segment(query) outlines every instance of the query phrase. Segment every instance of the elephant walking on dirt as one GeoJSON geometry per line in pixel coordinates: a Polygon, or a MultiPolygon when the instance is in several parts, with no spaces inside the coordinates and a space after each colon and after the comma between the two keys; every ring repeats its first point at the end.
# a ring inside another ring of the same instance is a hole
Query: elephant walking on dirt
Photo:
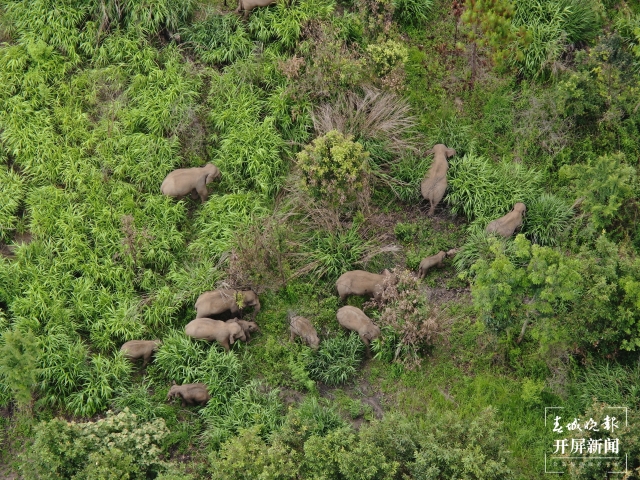
{"type": "Polygon", "coordinates": [[[208,194],[207,185],[221,176],[220,170],[214,164],[208,164],[202,167],[198,167],[182,169],[178,169],[168,174],[160,188],[162,194],[168,196],[179,198],[189,195],[195,200],[199,197],[204,204],[208,198],[208,194]]]}

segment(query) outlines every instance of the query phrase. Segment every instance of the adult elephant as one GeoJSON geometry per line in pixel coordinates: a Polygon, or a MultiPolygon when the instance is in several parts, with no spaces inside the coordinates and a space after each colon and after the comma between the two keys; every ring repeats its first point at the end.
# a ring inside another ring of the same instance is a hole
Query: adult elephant
{"type": "Polygon", "coordinates": [[[260,310],[260,304],[258,296],[253,290],[218,289],[216,290],[205,292],[199,296],[195,303],[195,307],[198,317],[210,317],[224,313],[229,311],[235,316],[239,315],[242,310],[247,307],[254,307],[254,318],[260,310]]]}
{"type": "Polygon", "coordinates": [[[175,170],[167,175],[160,188],[162,194],[170,197],[181,198],[190,195],[194,200],[200,197],[202,203],[205,203],[208,197],[207,185],[217,179],[221,176],[220,170],[214,164],[208,164],[202,167],[198,167],[175,170]]]}

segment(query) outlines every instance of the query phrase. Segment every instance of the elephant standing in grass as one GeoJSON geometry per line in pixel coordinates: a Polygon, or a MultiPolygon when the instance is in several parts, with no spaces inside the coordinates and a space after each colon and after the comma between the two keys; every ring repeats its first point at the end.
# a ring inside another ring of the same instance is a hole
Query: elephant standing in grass
{"type": "Polygon", "coordinates": [[[182,402],[182,406],[198,404],[204,406],[210,398],[206,385],[201,383],[177,385],[174,380],[167,396],[167,400],[177,397],[181,398],[182,402]]]}
{"type": "Polygon", "coordinates": [[[358,333],[361,339],[368,349],[371,341],[379,337],[381,333],[380,328],[376,325],[373,322],[361,309],[351,306],[344,306],[338,310],[337,314],[336,314],[339,324],[348,330],[354,331],[358,333]]]}
{"type": "Polygon", "coordinates": [[[195,304],[195,308],[197,312],[197,317],[209,317],[229,311],[234,315],[238,315],[246,307],[254,307],[254,318],[260,310],[260,302],[257,294],[251,290],[240,291],[232,289],[219,289],[217,290],[205,292],[198,297],[195,304]]]}
{"type": "Polygon", "coordinates": [[[175,170],[167,175],[160,188],[162,194],[168,196],[179,198],[189,195],[195,200],[200,197],[202,203],[205,203],[208,197],[207,185],[221,176],[220,170],[214,164],[208,164],[202,167],[198,167],[175,170]]]}
{"type": "Polygon", "coordinates": [[[320,341],[317,334],[316,330],[307,318],[299,316],[290,316],[289,320],[290,326],[290,341],[293,342],[298,336],[314,350],[318,350],[320,341]]]}
{"type": "Polygon", "coordinates": [[[197,339],[201,339],[209,341],[216,341],[222,345],[227,353],[229,352],[230,346],[238,339],[246,342],[246,336],[241,326],[235,322],[227,322],[205,318],[197,318],[189,322],[185,327],[185,332],[187,336],[197,339]]]}
{"type": "Polygon", "coordinates": [[[425,199],[430,201],[430,209],[428,213],[429,216],[434,215],[436,206],[443,198],[447,188],[447,173],[449,166],[447,159],[456,154],[456,150],[448,148],[443,144],[438,144],[426,153],[428,154],[434,153],[434,160],[427,174],[421,182],[421,191],[422,195],[425,199]]]}
{"type": "Polygon", "coordinates": [[[251,336],[250,334],[255,332],[259,332],[260,330],[256,322],[250,321],[241,320],[237,318],[235,318],[224,322],[229,323],[234,322],[241,326],[242,329],[245,334],[247,342],[251,340],[251,336]]]}
{"type": "Polygon", "coordinates": [[[393,274],[386,268],[381,275],[358,270],[347,272],[340,276],[336,283],[336,287],[341,301],[344,302],[348,295],[365,295],[374,297],[376,301],[380,301],[384,287],[383,283],[385,278],[389,278],[389,282],[393,284],[397,283],[397,276],[393,274]]]}
{"type": "Polygon", "coordinates": [[[523,217],[526,211],[526,207],[524,203],[516,203],[511,211],[504,216],[490,222],[485,229],[486,233],[495,233],[506,238],[512,236],[516,229],[523,224],[523,217]]]}
{"type": "Polygon", "coordinates": [[[153,354],[162,343],[160,340],[133,340],[127,342],[122,345],[120,350],[123,352],[125,358],[135,362],[135,361],[143,357],[143,369],[148,364],[153,354]]]}
{"type": "Polygon", "coordinates": [[[425,277],[428,270],[434,267],[438,267],[439,268],[444,266],[443,261],[447,254],[443,251],[441,251],[436,254],[429,257],[424,258],[421,262],[419,266],[418,273],[418,277],[422,279],[425,277]]]}
{"type": "Polygon", "coordinates": [[[267,6],[277,2],[275,0],[238,0],[238,6],[235,13],[239,14],[242,11],[244,11],[244,18],[247,19],[250,13],[254,8],[267,6]]]}

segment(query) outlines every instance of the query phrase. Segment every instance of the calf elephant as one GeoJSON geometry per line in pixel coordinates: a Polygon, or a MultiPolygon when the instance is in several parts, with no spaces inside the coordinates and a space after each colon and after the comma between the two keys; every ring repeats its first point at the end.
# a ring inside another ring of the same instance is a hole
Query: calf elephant
{"type": "Polygon", "coordinates": [[[290,326],[290,341],[294,341],[296,337],[299,337],[313,349],[317,351],[320,342],[316,330],[307,318],[299,316],[291,316],[289,320],[290,326]]]}
{"type": "Polygon", "coordinates": [[[337,311],[337,319],[340,325],[349,330],[357,332],[361,339],[368,349],[371,341],[379,337],[381,332],[379,327],[373,323],[373,322],[361,309],[351,306],[344,306],[337,311]]]}
{"type": "Polygon", "coordinates": [[[424,258],[421,262],[419,266],[418,273],[418,277],[422,279],[425,277],[428,270],[434,267],[440,267],[444,266],[443,261],[447,254],[443,251],[441,251],[436,254],[432,256],[424,258]]]}
{"type": "Polygon", "coordinates": [[[485,229],[486,233],[495,233],[506,238],[512,236],[516,229],[522,225],[523,221],[523,217],[526,211],[526,207],[524,203],[516,203],[511,211],[504,216],[490,222],[485,229]]]}
{"type": "Polygon", "coordinates": [[[181,198],[190,194],[192,199],[196,199],[200,197],[202,203],[205,203],[208,197],[207,185],[221,176],[220,170],[214,164],[208,164],[202,167],[198,167],[175,170],[167,175],[160,188],[162,194],[170,197],[181,198]]]}
{"type": "Polygon", "coordinates": [[[238,0],[238,6],[235,13],[239,14],[242,11],[244,11],[244,18],[247,19],[249,14],[254,8],[267,6],[277,2],[275,0],[238,0]]]}
{"type": "Polygon", "coordinates": [[[153,354],[162,343],[160,340],[134,340],[126,342],[122,345],[120,350],[123,352],[125,358],[134,361],[143,358],[143,369],[148,364],[153,354]]]}
{"type": "Polygon", "coordinates": [[[250,334],[255,332],[259,332],[260,330],[256,322],[250,321],[241,320],[236,318],[224,322],[227,323],[234,322],[241,326],[242,329],[245,334],[247,342],[251,340],[251,336],[250,334]]]}
{"type": "Polygon", "coordinates": [[[383,283],[386,277],[391,284],[397,283],[397,276],[393,274],[386,268],[381,275],[358,270],[347,272],[340,276],[336,283],[336,287],[342,303],[349,295],[365,295],[374,297],[375,300],[380,300],[384,287],[383,283]]]}
{"type": "Polygon", "coordinates": [[[438,144],[426,153],[428,154],[434,153],[434,160],[427,174],[421,182],[421,191],[422,195],[425,199],[430,201],[430,209],[427,215],[432,216],[435,212],[435,208],[442,199],[447,189],[447,173],[449,166],[447,159],[456,154],[456,150],[448,148],[443,144],[438,144]]]}
{"type": "Polygon", "coordinates": [[[230,346],[238,339],[246,342],[246,336],[241,326],[235,322],[227,322],[205,318],[197,318],[189,322],[185,327],[185,331],[186,335],[196,339],[200,339],[210,341],[216,341],[224,347],[225,351],[229,352],[230,346]]]}
{"type": "Polygon", "coordinates": [[[229,311],[234,315],[238,315],[245,307],[254,307],[254,318],[260,310],[260,304],[258,296],[254,291],[250,290],[240,291],[232,289],[220,289],[212,291],[205,292],[199,296],[195,303],[195,307],[198,317],[209,317],[229,311]]]}
{"type": "Polygon", "coordinates": [[[206,385],[201,383],[177,385],[174,380],[166,398],[168,401],[176,397],[181,398],[183,408],[186,405],[193,405],[198,404],[204,406],[209,401],[210,397],[206,385]]]}

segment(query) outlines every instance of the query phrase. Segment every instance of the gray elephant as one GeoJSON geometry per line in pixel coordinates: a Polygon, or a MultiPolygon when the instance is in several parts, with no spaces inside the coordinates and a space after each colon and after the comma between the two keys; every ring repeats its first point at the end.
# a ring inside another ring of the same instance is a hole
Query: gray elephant
{"type": "Polygon", "coordinates": [[[233,322],[239,324],[245,334],[247,342],[251,340],[251,336],[250,334],[255,332],[259,332],[260,330],[256,322],[251,321],[247,321],[236,318],[233,319],[229,320],[228,319],[225,323],[233,322]]]}
{"type": "Polygon", "coordinates": [[[276,3],[276,0],[238,0],[238,6],[235,13],[239,14],[242,11],[244,11],[244,18],[247,19],[249,14],[254,8],[267,6],[276,3]]]}
{"type": "Polygon", "coordinates": [[[175,170],[167,175],[162,184],[160,190],[163,195],[179,198],[189,195],[195,200],[199,196],[202,203],[205,203],[208,197],[207,185],[221,176],[220,170],[214,164],[208,164],[202,167],[198,167],[175,170]]]}
{"type": "Polygon", "coordinates": [[[241,326],[235,322],[227,322],[205,318],[197,318],[189,322],[185,327],[185,332],[187,336],[197,339],[212,341],[216,341],[224,347],[225,351],[229,352],[230,346],[238,339],[246,342],[246,336],[241,326]]]}
{"type": "Polygon", "coordinates": [[[487,226],[485,230],[486,233],[495,233],[506,238],[512,236],[516,229],[523,224],[523,217],[526,211],[526,205],[520,202],[515,204],[512,210],[504,216],[490,222],[487,226]]]}
{"type": "Polygon", "coordinates": [[[289,320],[290,326],[290,341],[293,342],[298,336],[314,350],[318,350],[320,341],[317,334],[316,330],[307,318],[300,316],[290,316],[289,320]]]}
{"type": "Polygon", "coordinates": [[[124,357],[134,362],[143,357],[143,369],[148,364],[153,354],[162,343],[160,340],[133,340],[127,342],[122,345],[120,350],[124,353],[124,357]]]}
{"type": "Polygon", "coordinates": [[[429,257],[424,258],[421,262],[419,266],[418,273],[418,277],[422,279],[425,277],[428,270],[434,267],[440,268],[444,266],[443,261],[447,254],[443,251],[439,251],[438,253],[429,257]]]}
{"type": "Polygon", "coordinates": [[[177,397],[181,398],[182,406],[198,404],[204,406],[209,401],[210,397],[206,385],[201,383],[177,385],[174,380],[167,396],[167,402],[173,398],[177,397]]]}
{"type": "Polygon", "coordinates": [[[434,215],[436,206],[443,198],[447,188],[447,173],[449,166],[447,159],[456,154],[456,150],[448,148],[443,144],[438,144],[426,153],[428,154],[434,153],[434,160],[427,174],[421,182],[421,191],[422,195],[425,199],[430,201],[431,206],[428,215],[430,216],[434,215]]]}
{"type": "Polygon", "coordinates": [[[393,274],[386,268],[381,275],[359,270],[347,272],[340,276],[336,283],[336,287],[342,303],[349,295],[362,295],[373,296],[376,301],[380,300],[383,289],[383,283],[386,277],[389,283],[393,284],[397,283],[397,276],[393,274]]]}
{"type": "Polygon", "coordinates": [[[258,296],[254,291],[250,290],[241,291],[232,289],[219,289],[217,290],[205,292],[199,296],[195,303],[195,307],[198,317],[208,317],[221,314],[228,311],[237,316],[245,307],[254,307],[254,318],[260,310],[260,304],[258,296]]]}
{"type": "Polygon", "coordinates": [[[357,332],[361,339],[368,349],[371,341],[379,337],[381,332],[379,327],[373,323],[373,322],[361,309],[351,306],[344,306],[338,310],[336,316],[340,325],[348,330],[357,332]]]}

